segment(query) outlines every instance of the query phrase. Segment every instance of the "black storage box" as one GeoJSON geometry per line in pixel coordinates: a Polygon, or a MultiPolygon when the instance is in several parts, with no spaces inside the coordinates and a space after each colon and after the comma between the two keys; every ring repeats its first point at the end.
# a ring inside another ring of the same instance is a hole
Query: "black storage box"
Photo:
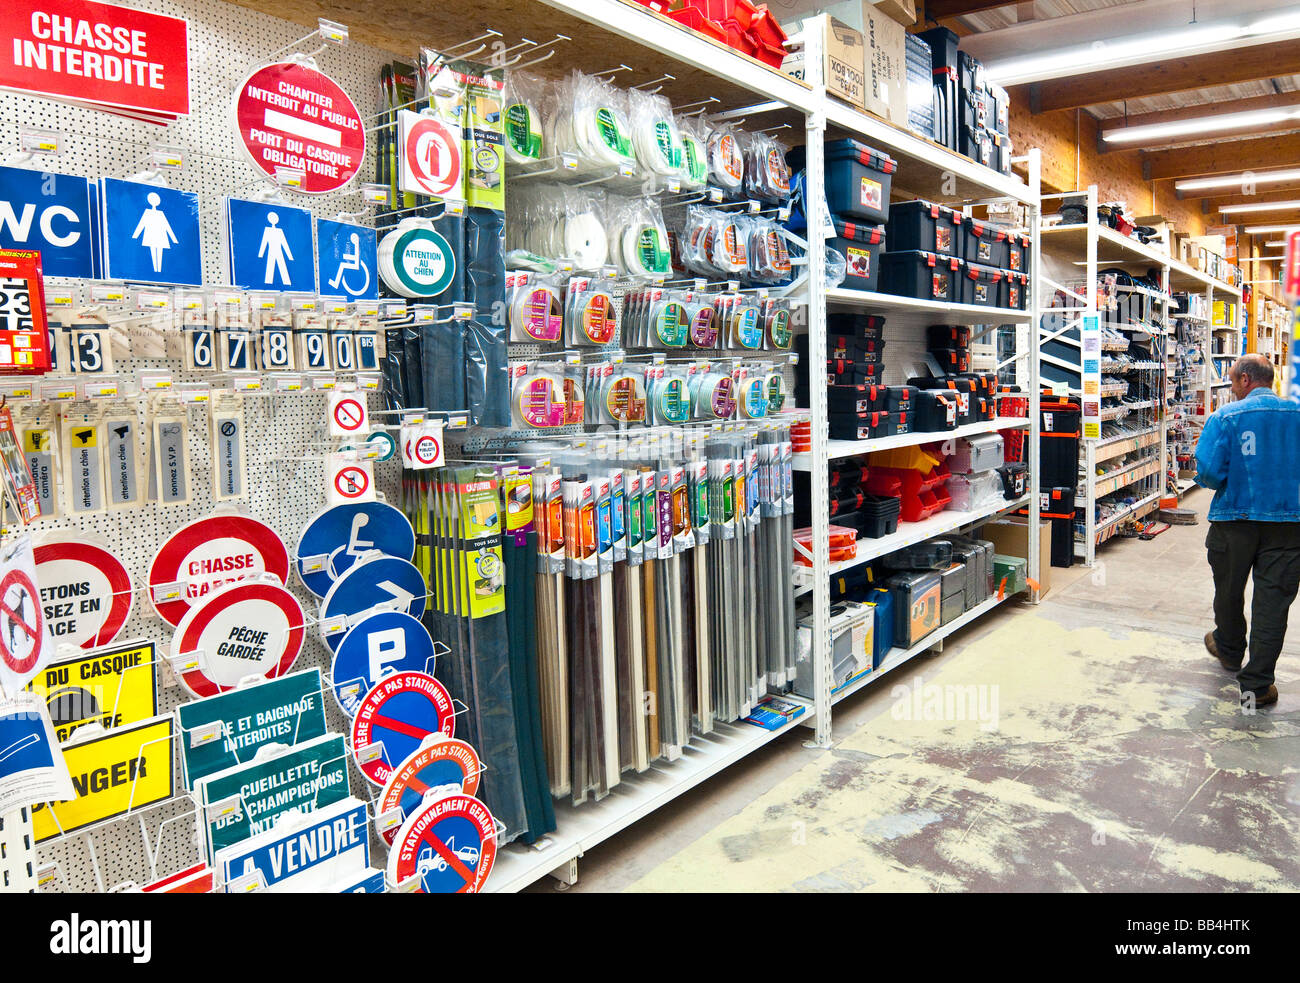
{"type": "Polygon", "coordinates": [[[965,223],[964,247],[962,257],[969,262],[1000,269],[1009,267],[1009,241],[1011,234],[1007,230],[967,216],[965,223]]]}
{"type": "Polygon", "coordinates": [[[999,302],[1002,307],[1015,310],[1025,310],[1028,304],[1029,278],[1026,274],[1010,270],[1004,270],[1002,282],[1003,289],[1001,298],[999,302]]]}
{"type": "Polygon", "coordinates": [[[985,307],[998,307],[1002,299],[1003,279],[1002,271],[996,268],[969,261],[965,264],[964,274],[961,279],[961,295],[959,302],[971,305],[985,307]]]}
{"type": "Polygon", "coordinates": [[[957,424],[959,401],[956,393],[951,390],[923,390],[917,389],[915,399],[915,432],[943,432],[955,429],[957,424]]]}
{"type": "Polygon", "coordinates": [[[875,437],[893,436],[911,433],[911,413],[906,411],[890,411],[883,414],[879,426],[873,428],[875,437]]]}
{"type": "Polygon", "coordinates": [[[827,240],[828,246],[841,252],[846,257],[846,276],[840,286],[849,289],[875,292],[878,288],[879,270],[879,257],[885,247],[885,226],[862,224],[837,216],[832,216],[832,223],[837,233],[836,237],[827,240]]]}
{"type": "Polygon", "coordinates": [[[911,378],[907,383],[921,389],[945,389],[954,393],[958,399],[957,425],[962,426],[976,421],[974,415],[977,398],[977,383],[973,377],[948,377],[937,379],[911,378]]]}
{"type": "Polygon", "coordinates": [[[1028,235],[1021,233],[1011,233],[1008,237],[1008,259],[1007,268],[1012,271],[1030,274],[1032,240],[1028,235]]]}
{"type": "Polygon", "coordinates": [[[882,367],[879,363],[867,364],[856,363],[850,360],[828,360],[827,367],[828,371],[827,380],[827,385],[869,385],[881,383],[882,367]]]}
{"type": "Polygon", "coordinates": [[[894,641],[896,646],[908,648],[918,643],[941,624],[941,575],[937,572],[921,573],[901,573],[890,577],[883,583],[893,596],[895,615],[894,641]]]}
{"type": "Polygon", "coordinates": [[[949,539],[942,537],[928,540],[902,548],[884,557],[883,561],[886,568],[897,570],[942,570],[951,564],[953,544],[949,539]]]}
{"type": "Polygon", "coordinates": [[[888,409],[891,413],[896,412],[910,412],[914,409],[913,399],[916,391],[914,387],[904,385],[885,387],[885,391],[887,404],[884,408],[888,409]]]}
{"type": "Polygon", "coordinates": [[[1040,486],[1046,488],[1073,486],[1077,480],[1081,416],[1079,404],[1063,401],[1045,399],[1040,402],[1040,486]]]}
{"type": "Polygon", "coordinates": [[[928,301],[953,302],[960,287],[958,282],[962,271],[962,259],[919,250],[883,253],[880,286],[882,292],[928,301]]]}
{"type": "Polygon", "coordinates": [[[879,386],[878,385],[832,385],[827,387],[827,407],[829,413],[845,413],[870,412],[879,409],[887,409],[885,402],[886,388],[879,386]]]}
{"type": "Polygon", "coordinates": [[[955,349],[931,349],[930,353],[936,360],[943,371],[947,374],[956,374],[969,372],[971,356],[969,349],[955,349]]]}
{"type": "Polygon", "coordinates": [[[849,336],[880,339],[883,335],[884,317],[866,314],[845,312],[828,312],[826,318],[828,336],[849,336]]]}
{"type": "Polygon", "coordinates": [[[926,42],[931,50],[932,62],[934,69],[945,68],[957,69],[959,65],[959,38],[954,32],[945,27],[936,27],[925,31],[917,32],[917,36],[926,42]]]}
{"type": "Polygon", "coordinates": [[[986,84],[986,90],[992,105],[992,121],[988,126],[1003,135],[1009,134],[1009,96],[1006,89],[995,84],[986,84]]]}
{"type": "Polygon", "coordinates": [[[985,130],[992,145],[992,160],[989,165],[1000,173],[1009,176],[1012,172],[1012,143],[1009,136],[992,130],[985,130]]]}
{"type": "Polygon", "coordinates": [[[829,359],[846,359],[863,364],[873,364],[882,361],[885,342],[880,339],[855,336],[827,334],[827,351],[829,359]]]}
{"type": "Polygon", "coordinates": [[[975,57],[964,51],[958,51],[958,67],[961,86],[963,93],[980,94],[985,94],[987,90],[987,84],[983,64],[975,57]]]}
{"type": "Polygon", "coordinates": [[[973,129],[963,126],[958,126],[959,144],[958,153],[987,167],[993,167],[994,148],[989,132],[982,128],[973,129]]]}
{"type": "Polygon", "coordinates": [[[1075,497],[1076,487],[1072,485],[1058,487],[1042,488],[1039,492],[1039,502],[1040,516],[1046,518],[1066,518],[1073,519],[1075,507],[1075,497]]]}
{"type": "Polygon", "coordinates": [[[920,250],[944,255],[961,256],[964,245],[964,217],[962,212],[946,206],[921,200],[891,204],[887,236],[889,247],[894,251],[920,250]]]}
{"type": "Polygon", "coordinates": [[[887,155],[855,140],[842,139],[827,142],[824,149],[825,159],[825,192],[828,209],[832,214],[879,224],[887,223],[892,176],[897,166],[895,161],[887,155]]]}
{"type": "Polygon", "coordinates": [[[862,538],[880,538],[892,534],[897,531],[899,515],[901,508],[901,500],[894,497],[866,495],[858,513],[865,519],[864,526],[858,527],[862,538]]]}
{"type": "Polygon", "coordinates": [[[968,348],[970,344],[971,330],[969,326],[961,325],[932,325],[927,328],[927,347],[931,349],[942,348],[968,348]]]}
{"type": "Polygon", "coordinates": [[[1005,464],[997,469],[1002,479],[1005,500],[1013,501],[1023,497],[1026,491],[1027,471],[1027,465],[1021,461],[1005,464]]]}

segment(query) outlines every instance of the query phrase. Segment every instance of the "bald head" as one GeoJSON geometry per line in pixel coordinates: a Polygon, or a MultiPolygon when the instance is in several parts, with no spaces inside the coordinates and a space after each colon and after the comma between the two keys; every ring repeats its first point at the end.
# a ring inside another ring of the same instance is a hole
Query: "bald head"
{"type": "Polygon", "coordinates": [[[1229,371],[1229,377],[1234,395],[1237,399],[1241,399],[1254,389],[1264,387],[1271,388],[1274,380],[1274,368],[1267,358],[1259,354],[1246,354],[1236,360],[1229,371]]]}

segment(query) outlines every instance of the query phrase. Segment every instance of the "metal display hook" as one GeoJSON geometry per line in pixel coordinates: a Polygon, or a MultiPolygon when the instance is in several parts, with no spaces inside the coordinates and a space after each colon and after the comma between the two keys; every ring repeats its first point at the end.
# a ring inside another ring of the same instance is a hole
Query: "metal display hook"
{"type": "Polygon", "coordinates": [[[665,73],[659,77],[648,82],[629,87],[639,91],[645,91],[649,94],[656,94],[662,90],[664,84],[659,84],[653,89],[648,89],[649,86],[676,80],[676,76],[671,74],[665,73]]]}
{"type": "Polygon", "coordinates": [[[557,33],[554,38],[535,47],[533,53],[540,49],[549,47],[550,49],[546,54],[541,57],[513,66],[521,70],[546,61],[553,57],[556,53],[555,45],[562,41],[571,41],[572,39],[568,36],[557,33]]]}

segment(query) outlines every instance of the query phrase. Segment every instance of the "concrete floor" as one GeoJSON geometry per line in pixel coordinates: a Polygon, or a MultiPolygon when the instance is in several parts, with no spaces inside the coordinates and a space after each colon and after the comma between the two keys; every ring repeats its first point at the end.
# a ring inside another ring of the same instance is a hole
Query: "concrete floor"
{"type": "MultiPolygon", "coordinates": [[[[1236,682],[1205,653],[1201,639],[1210,623],[1211,584],[1203,548],[1208,493],[1196,490],[1183,502],[1203,515],[1197,527],[1174,527],[1151,542],[1120,540],[1101,548],[1098,567],[1055,571],[1051,590],[1038,607],[1008,604],[949,640],[941,654],[918,658],[835,708],[833,748],[809,751],[802,728],[742,761],[582,857],[575,891],[1274,891],[1300,888],[1300,630],[1293,631],[1278,668],[1279,705],[1246,717],[1236,708],[1236,682]]],[[[531,890],[556,890],[548,879],[531,890]]]]}

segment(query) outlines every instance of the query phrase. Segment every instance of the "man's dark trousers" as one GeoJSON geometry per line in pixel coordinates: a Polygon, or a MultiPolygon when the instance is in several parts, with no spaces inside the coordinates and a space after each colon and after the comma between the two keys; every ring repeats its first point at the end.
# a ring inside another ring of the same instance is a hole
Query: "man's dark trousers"
{"type": "Polygon", "coordinates": [[[1242,661],[1247,650],[1247,625],[1244,615],[1244,593],[1247,580],[1253,575],[1253,593],[1248,658],[1237,676],[1242,692],[1251,691],[1261,695],[1274,681],[1274,672],[1286,633],[1289,609],[1300,585],[1300,522],[1270,522],[1237,520],[1211,522],[1206,544],[1215,587],[1214,608],[1216,627],[1214,638],[1220,657],[1231,665],[1242,661]]]}

